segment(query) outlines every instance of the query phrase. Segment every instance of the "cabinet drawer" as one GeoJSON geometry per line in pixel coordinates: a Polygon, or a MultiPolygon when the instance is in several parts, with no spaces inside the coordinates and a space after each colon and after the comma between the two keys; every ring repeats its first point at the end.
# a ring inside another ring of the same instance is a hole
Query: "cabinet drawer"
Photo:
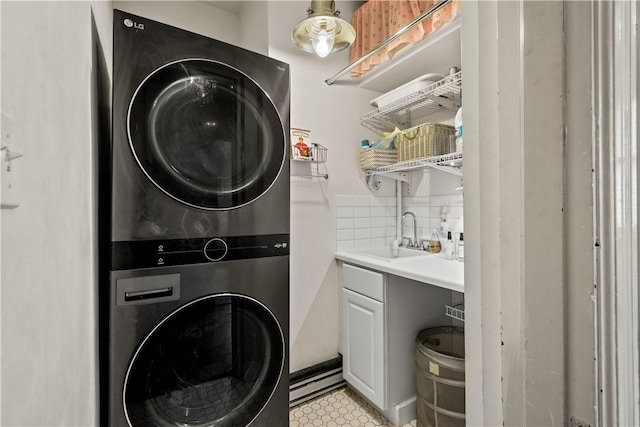
{"type": "Polygon", "coordinates": [[[384,275],[381,273],[364,269],[347,264],[343,264],[343,287],[345,288],[369,297],[381,302],[384,302],[384,275]]]}

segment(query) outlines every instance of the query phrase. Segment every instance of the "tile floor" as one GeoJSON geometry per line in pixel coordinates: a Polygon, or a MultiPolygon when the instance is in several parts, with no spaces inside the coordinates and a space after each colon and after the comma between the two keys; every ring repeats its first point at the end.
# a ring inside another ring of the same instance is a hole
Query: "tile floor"
{"type": "MultiPolygon", "coordinates": [[[[304,403],[291,409],[289,416],[289,427],[312,427],[316,426],[327,427],[346,427],[395,426],[374,409],[371,405],[350,388],[345,387],[304,403]]],[[[401,427],[416,427],[416,420],[401,427]]]]}

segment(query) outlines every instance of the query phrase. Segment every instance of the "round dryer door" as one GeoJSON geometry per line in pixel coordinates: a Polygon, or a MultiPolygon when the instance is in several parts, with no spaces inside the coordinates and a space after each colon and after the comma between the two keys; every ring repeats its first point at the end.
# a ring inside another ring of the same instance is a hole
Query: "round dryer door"
{"type": "Polygon", "coordinates": [[[203,298],[181,307],[167,317],[145,338],[133,358],[125,380],[124,397],[126,418],[132,426],[203,426],[220,427],[245,426],[253,421],[269,401],[281,377],[284,364],[285,344],[280,326],[270,311],[257,301],[241,295],[223,294],[203,298]]]}
{"type": "Polygon", "coordinates": [[[151,73],[137,89],[129,106],[128,121],[129,141],[137,162],[150,180],[162,191],[171,197],[189,206],[210,210],[223,210],[236,208],[254,201],[269,189],[281,171],[286,155],[287,143],[281,119],[271,100],[253,80],[239,70],[215,61],[200,59],[191,59],[168,64],[151,73]]]}

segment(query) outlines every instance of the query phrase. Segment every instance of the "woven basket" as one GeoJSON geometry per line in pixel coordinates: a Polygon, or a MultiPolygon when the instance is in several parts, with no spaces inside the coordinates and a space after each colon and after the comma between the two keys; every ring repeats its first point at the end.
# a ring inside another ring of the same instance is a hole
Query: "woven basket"
{"type": "Polygon", "coordinates": [[[397,149],[378,149],[370,148],[360,152],[360,164],[362,169],[372,169],[397,163],[397,149]]]}
{"type": "Polygon", "coordinates": [[[450,136],[455,134],[455,127],[437,123],[425,123],[406,130],[396,136],[394,142],[398,152],[398,161],[400,162],[419,158],[437,156],[446,154],[451,151],[449,148],[450,136]]]}

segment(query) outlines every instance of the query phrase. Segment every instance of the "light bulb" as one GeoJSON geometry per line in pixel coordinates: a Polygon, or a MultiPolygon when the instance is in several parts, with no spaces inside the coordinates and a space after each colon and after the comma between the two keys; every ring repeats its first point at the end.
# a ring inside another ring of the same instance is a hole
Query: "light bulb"
{"type": "Polygon", "coordinates": [[[334,44],[335,35],[333,31],[328,32],[323,27],[318,33],[313,35],[312,41],[312,45],[315,52],[319,57],[326,57],[332,51],[334,44]]]}

